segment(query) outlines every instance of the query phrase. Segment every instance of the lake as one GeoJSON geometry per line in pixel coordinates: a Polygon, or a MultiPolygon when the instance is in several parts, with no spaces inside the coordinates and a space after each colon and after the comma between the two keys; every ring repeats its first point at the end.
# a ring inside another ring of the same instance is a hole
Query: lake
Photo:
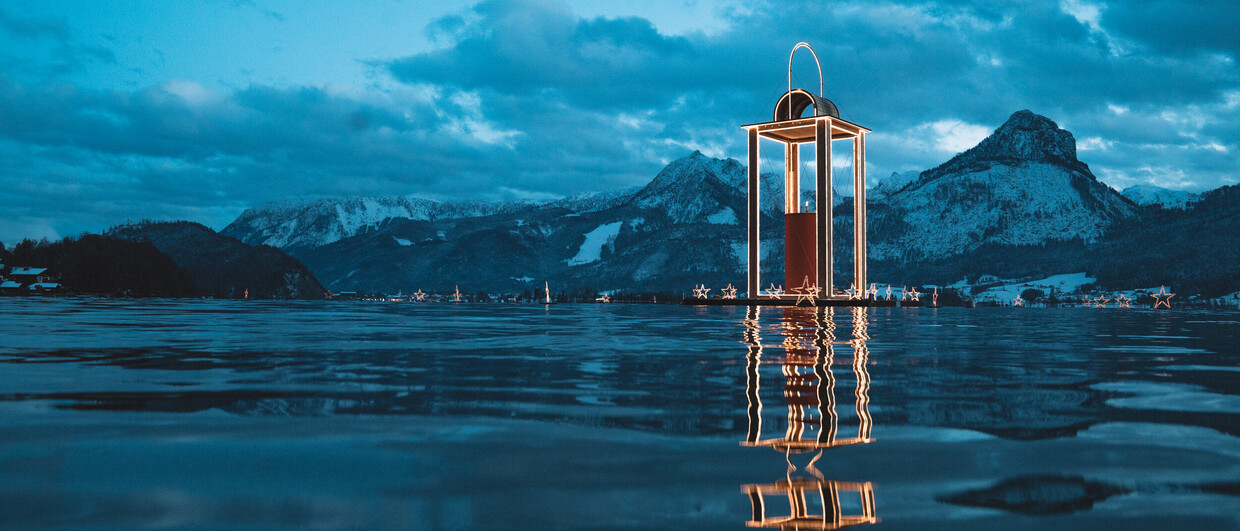
{"type": "Polygon", "coordinates": [[[761,309],[610,304],[560,305],[5,298],[0,307],[0,528],[124,529],[658,529],[833,528],[880,529],[1239,529],[1240,517],[1240,313],[1199,310],[986,308],[761,309]]]}

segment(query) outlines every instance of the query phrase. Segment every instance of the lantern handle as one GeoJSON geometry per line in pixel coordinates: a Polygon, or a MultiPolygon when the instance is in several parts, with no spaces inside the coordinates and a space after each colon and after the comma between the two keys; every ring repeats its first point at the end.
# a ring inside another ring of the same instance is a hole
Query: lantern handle
{"type": "Polygon", "coordinates": [[[799,42],[794,47],[790,55],[788,63],[788,91],[791,92],[792,88],[791,84],[792,68],[792,61],[796,51],[803,47],[809,50],[813,57],[817,67],[820,80],[820,84],[819,97],[823,97],[823,76],[820,62],[816,54],[810,45],[805,42],[799,42]]]}

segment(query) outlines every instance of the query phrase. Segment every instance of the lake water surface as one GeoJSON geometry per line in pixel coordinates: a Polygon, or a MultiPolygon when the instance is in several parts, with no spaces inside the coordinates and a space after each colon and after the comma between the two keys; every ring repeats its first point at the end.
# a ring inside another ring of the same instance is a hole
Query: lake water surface
{"type": "Polygon", "coordinates": [[[763,309],[661,305],[542,305],[55,299],[0,299],[0,528],[134,529],[193,528],[248,529],[743,529],[747,527],[894,529],[1240,529],[1240,313],[1191,310],[985,308],[829,310],[763,309]]]}

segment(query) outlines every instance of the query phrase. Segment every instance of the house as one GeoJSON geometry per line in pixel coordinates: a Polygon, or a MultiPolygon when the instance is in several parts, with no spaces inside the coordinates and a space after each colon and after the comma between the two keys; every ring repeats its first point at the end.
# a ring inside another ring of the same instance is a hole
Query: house
{"type": "Polygon", "coordinates": [[[8,276],[10,280],[18,283],[24,286],[37,283],[53,282],[56,279],[48,272],[47,268],[25,267],[14,267],[8,276]]]}
{"type": "Polygon", "coordinates": [[[0,292],[7,294],[23,293],[40,294],[59,292],[63,290],[54,275],[50,274],[47,268],[29,267],[15,267],[9,273],[7,281],[0,285],[0,292]]]}
{"type": "Polygon", "coordinates": [[[37,282],[28,286],[27,289],[31,294],[43,294],[58,293],[63,291],[61,284],[54,282],[37,282]]]}

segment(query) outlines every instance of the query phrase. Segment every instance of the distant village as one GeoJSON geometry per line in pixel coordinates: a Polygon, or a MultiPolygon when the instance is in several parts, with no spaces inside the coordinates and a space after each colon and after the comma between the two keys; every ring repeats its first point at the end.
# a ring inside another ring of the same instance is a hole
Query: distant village
{"type": "MultiPolygon", "coordinates": [[[[1010,306],[1119,308],[1159,306],[1170,308],[1170,294],[1162,290],[1132,290],[1100,293],[1091,283],[1095,280],[1080,273],[1071,275],[1059,275],[1038,281],[1007,281],[988,275],[978,278],[974,284],[963,282],[948,286],[923,286],[926,296],[934,295],[926,306],[1010,306]]],[[[540,289],[527,290],[521,293],[461,292],[458,286],[453,292],[422,292],[388,294],[351,291],[327,292],[326,299],[340,301],[472,303],[515,303],[538,304],[573,303],[678,303],[698,294],[642,292],[629,293],[620,291],[602,292],[578,289],[571,292],[548,293],[540,289]]],[[[55,272],[48,268],[24,266],[10,267],[0,262],[0,296],[48,296],[73,294],[72,288],[62,284],[55,272]]],[[[1240,293],[1214,298],[1193,297],[1180,301],[1176,305],[1240,308],[1240,293]]],[[[886,286],[888,297],[892,297],[891,286],[886,286]]],[[[247,289],[241,298],[250,298],[247,289]]],[[[876,300],[884,296],[877,293],[876,300]]]]}

